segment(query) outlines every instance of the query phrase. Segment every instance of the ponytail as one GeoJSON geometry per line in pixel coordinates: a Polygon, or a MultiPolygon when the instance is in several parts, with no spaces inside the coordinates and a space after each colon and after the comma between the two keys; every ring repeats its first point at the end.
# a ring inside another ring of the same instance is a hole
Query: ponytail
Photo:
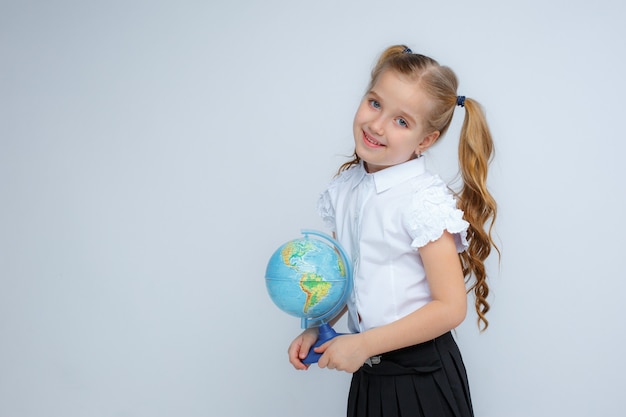
{"type": "Polygon", "coordinates": [[[475,308],[478,315],[478,325],[482,332],[489,326],[486,314],[490,308],[487,298],[489,294],[489,290],[484,262],[490,253],[492,245],[500,253],[491,236],[492,229],[496,218],[497,208],[495,200],[489,192],[486,185],[487,179],[488,166],[493,156],[493,141],[482,109],[479,103],[471,99],[467,98],[464,103],[466,112],[460,135],[459,150],[459,157],[461,176],[464,184],[458,195],[458,206],[464,213],[464,217],[470,224],[467,233],[469,245],[468,249],[459,255],[465,277],[474,276],[475,280],[467,292],[474,292],[475,300],[475,308]]]}

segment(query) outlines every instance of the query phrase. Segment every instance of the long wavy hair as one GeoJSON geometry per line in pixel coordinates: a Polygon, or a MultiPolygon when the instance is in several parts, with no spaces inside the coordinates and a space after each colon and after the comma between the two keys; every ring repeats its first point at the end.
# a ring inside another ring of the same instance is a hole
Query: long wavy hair
{"type": "MultiPolygon", "coordinates": [[[[493,248],[501,254],[492,237],[492,232],[497,212],[497,204],[487,188],[488,167],[494,152],[493,140],[482,108],[476,100],[464,98],[465,118],[461,129],[458,149],[460,173],[463,184],[460,190],[456,194],[458,207],[464,212],[464,218],[469,224],[467,235],[469,246],[467,250],[459,254],[468,291],[474,293],[479,330],[484,331],[488,326],[486,315],[490,308],[487,300],[489,293],[486,270],[484,263],[493,248]]],[[[383,72],[389,70],[394,71],[418,83],[432,100],[432,110],[424,122],[429,132],[440,131],[440,138],[447,132],[457,105],[458,79],[451,69],[424,55],[413,53],[404,45],[395,45],[388,48],[382,53],[372,71],[368,91],[372,89],[383,72]]],[[[338,173],[360,163],[360,159],[355,151],[353,159],[340,166],[338,173]]]]}

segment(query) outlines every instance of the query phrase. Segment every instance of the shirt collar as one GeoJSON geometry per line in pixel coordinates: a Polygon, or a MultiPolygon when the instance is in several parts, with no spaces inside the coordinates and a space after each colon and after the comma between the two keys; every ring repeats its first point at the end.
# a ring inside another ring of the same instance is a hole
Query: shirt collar
{"type": "Polygon", "coordinates": [[[383,192],[411,178],[417,177],[426,171],[424,156],[407,161],[404,163],[389,167],[371,174],[367,174],[373,176],[377,194],[383,192]]]}

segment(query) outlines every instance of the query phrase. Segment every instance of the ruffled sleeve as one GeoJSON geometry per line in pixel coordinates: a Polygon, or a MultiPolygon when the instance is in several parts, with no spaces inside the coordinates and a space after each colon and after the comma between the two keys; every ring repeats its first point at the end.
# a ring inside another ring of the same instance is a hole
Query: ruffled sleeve
{"type": "Polygon", "coordinates": [[[428,187],[418,191],[413,195],[410,207],[405,214],[404,223],[412,239],[412,248],[417,249],[440,238],[445,230],[453,235],[459,253],[468,248],[467,235],[467,230],[469,223],[463,219],[463,211],[457,208],[456,201],[443,182],[436,182],[428,187]]]}
{"type": "Polygon", "coordinates": [[[335,211],[332,202],[329,190],[325,190],[320,196],[317,203],[317,207],[318,213],[325,225],[332,231],[336,231],[335,220],[335,211]]]}
{"type": "Polygon", "coordinates": [[[326,226],[332,231],[336,233],[336,217],[335,204],[337,203],[338,195],[342,194],[341,190],[345,188],[346,184],[351,183],[360,176],[366,174],[362,165],[358,165],[343,171],[339,175],[334,177],[329,183],[325,191],[321,193],[317,203],[317,207],[318,213],[326,226]]]}

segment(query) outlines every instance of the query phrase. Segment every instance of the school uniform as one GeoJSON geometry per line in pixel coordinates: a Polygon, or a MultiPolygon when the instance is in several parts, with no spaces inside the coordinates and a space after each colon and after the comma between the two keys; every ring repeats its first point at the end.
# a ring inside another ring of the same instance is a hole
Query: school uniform
{"type": "MultiPolygon", "coordinates": [[[[318,205],[318,210],[323,220],[336,235],[353,264],[354,289],[348,300],[348,326],[352,332],[361,332],[393,322],[415,311],[432,300],[422,261],[417,249],[439,238],[446,231],[453,235],[459,253],[467,248],[466,232],[469,226],[446,184],[438,176],[426,171],[424,156],[371,174],[367,173],[362,163],[344,171],[333,179],[321,196],[318,205]]],[[[473,415],[467,379],[460,353],[451,334],[447,333],[431,341],[373,357],[353,375],[348,402],[348,416],[361,417],[414,416],[437,417],[446,416],[467,417],[473,415]]]]}

